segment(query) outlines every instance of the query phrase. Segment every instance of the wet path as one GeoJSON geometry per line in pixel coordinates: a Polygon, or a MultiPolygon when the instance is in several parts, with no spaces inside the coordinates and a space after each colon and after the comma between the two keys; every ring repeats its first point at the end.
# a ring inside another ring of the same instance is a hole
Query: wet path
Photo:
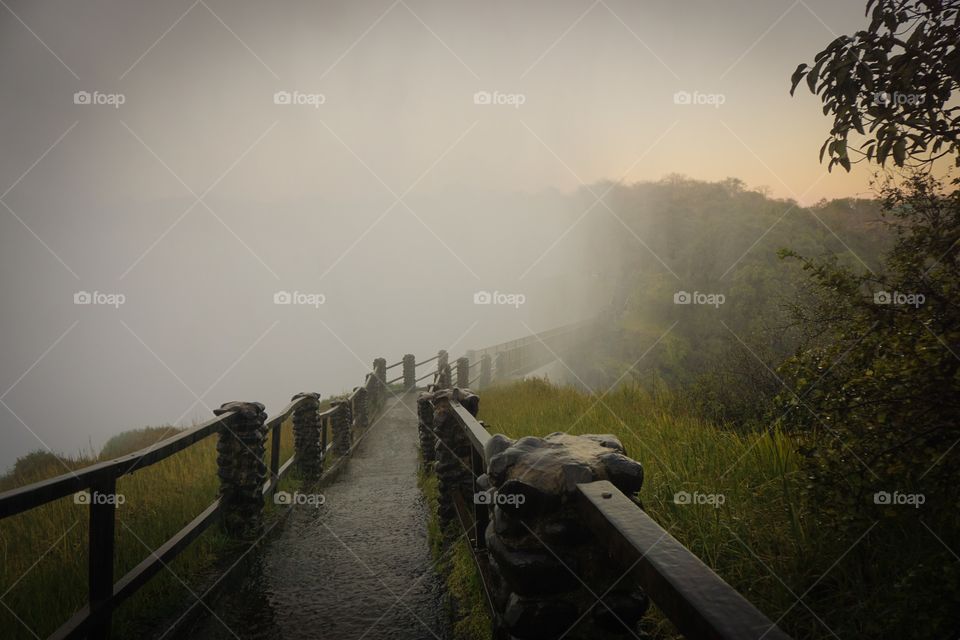
{"type": "Polygon", "coordinates": [[[417,485],[417,437],[415,393],[403,397],[389,399],[383,415],[371,426],[337,477],[322,490],[325,504],[296,506],[281,527],[283,531],[257,552],[253,568],[213,605],[213,612],[187,633],[190,638],[277,640],[320,639],[341,640],[414,639],[449,638],[438,578],[433,570],[427,539],[427,507],[417,485]]]}

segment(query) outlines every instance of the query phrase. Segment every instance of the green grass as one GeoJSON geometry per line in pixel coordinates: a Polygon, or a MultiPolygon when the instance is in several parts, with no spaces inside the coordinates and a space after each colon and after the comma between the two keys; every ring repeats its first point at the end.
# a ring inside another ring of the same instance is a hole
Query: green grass
{"type": "MultiPolygon", "coordinates": [[[[4,607],[0,607],[0,626],[4,639],[46,637],[87,602],[87,545],[88,507],[75,504],[72,495],[0,521],[0,590],[4,607]]],[[[217,495],[215,435],[156,464],[119,479],[116,490],[126,499],[117,509],[114,576],[119,579],[212,503],[217,495]]],[[[176,616],[194,601],[184,582],[194,590],[198,581],[234,546],[213,526],[171,563],[117,610],[113,629],[115,637],[137,637],[140,624],[176,616]]],[[[125,432],[107,442],[99,456],[65,459],[38,452],[20,460],[13,472],[0,479],[0,491],[34,482],[145,447],[178,431],[172,427],[159,427],[125,432]]],[[[281,462],[293,454],[292,426],[289,420],[282,425],[281,462]]],[[[269,437],[265,461],[270,459],[269,437]]]]}
{"type": "MultiPolygon", "coordinates": [[[[648,514],[772,619],[796,638],[875,637],[896,628],[902,637],[928,637],[909,630],[925,612],[955,605],[938,601],[937,585],[957,578],[959,561],[918,525],[911,532],[879,524],[862,543],[850,548],[856,540],[840,538],[821,522],[805,497],[800,461],[789,438],[775,429],[767,433],[740,434],[712,425],[690,414],[676,398],[665,395],[653,397],[636,388],[621,387],[600,400],[571,388],[553,386],[538,379],[483,390],[479,414],[491,432],[517,437],[563,431],[575,434],[612,433],[620,437],[629,455],[645,466],[645,484],[639,495],[648,514]],[[724,495],[723,506],[674,504],[674,493],[681,491],[724,495]],[[804,594],[803,603],[794,605],[798,597],[804,594]]],[[[672,637],[676,630],[655,611],[650,622],[656,637],[672,637]]]]}
{"type": "Polygon", "coordinates": [[[429,512],[428,529],[428,538],[436,570],[444,580],[449,598],[450,615],[453,621],[454,640],[491,640],[492,629],[482,584],[471,553],[468,539],[452,527],[446,537],[457,540],[450,548],[443,550],[443,535],[437,509],[438,493],[438,481],[434,474],[426,473],[421,466],[418,476],[418,484],[426,499],[429,512]]]}

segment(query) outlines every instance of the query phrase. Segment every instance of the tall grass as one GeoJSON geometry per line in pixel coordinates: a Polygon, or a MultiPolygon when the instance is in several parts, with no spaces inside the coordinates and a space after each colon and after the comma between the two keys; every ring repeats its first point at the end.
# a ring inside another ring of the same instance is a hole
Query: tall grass
{"type": "MultiPolygon", "coordinates": [[[[0,628],[5,639],[47,637],[87,602],[88,509],[70,496],[0,521],[0,603],[0,628]]],[[[125,500],[117,509],[114,574],[117,580],[188,523],[217,498],[218,485],[216,470],[216,436],[212,436],[158,463],[119,479],[116,490],[125,500]]],[[[114,637],[138,637],[141,626],[168,617],[173,617],[195,601],[192,594],[198,578],[231,546],[214,525],[124,604],[115,613],[114,637]]],[[[0,479],[0,490],[11,489],[146,447],[179,431],[169,426],[129,431],[107,442],[100,455],[67,459],[38,453],[21,460],[12,473],[0,479]]],[[[281,461],[292,455],[292,426],[288,420],[282,427],[281,461]]],[[[269,440],[266,461],[270,455],[269,440]]]]}
{"type": "Polygon", "coordinates": [[[435,569],[444,581],[448,597],[448,611],[453,624],[453,637],[457,640],[491,640],[492,627],[482,582],[478,574],[468,539],[453,522],[444,533],[438,514],[439,487],[436,475],[425,471],[422,464],[418,473],[418,484],[425,498],[428,508],[428,538],[435,569]],[[443,544],[445,537],[449,545],[445,550],[443,544]]]}
{"type": "MultiPolygon", "coordinates": [[[[910,541],[903,531],[877,526],[861,544],[838,538],[829,527],[822,526],[804,493],[800,461],[789,438],[777,430],[742,435],[694,417],[677,398],[666,395],[651,396],[639,389],[623,387],[601,398],[539,380],[530,380],[485,390],[481,395],[480,415],[491,432],[517,437],[563,431],[575,434],[612,433],[620,438],[630,456],[644,464],[646,481],[639,495],[646,511],[671,534],[795,638],[880,637],[885,629],[909,625],[896,620],[915,615],[913,601],[924,603],[920,609],[935,606],[937,574],[930,574],[931,563],[958,564],[934,539],[910,541]],[[673,497],[678,492],[723,495],[722,506],[677,504],[673,497]],[[896,589],[907,576],[913,576],[910,594],[896,589]],[[929,585],[916,576],[926,566],[929,585]]],[[[671,637],[676,630],[654,611],[654,636],[671,637]]],[[[946,571],[955,579],[956,571],[947,567],[946,571]]]]}

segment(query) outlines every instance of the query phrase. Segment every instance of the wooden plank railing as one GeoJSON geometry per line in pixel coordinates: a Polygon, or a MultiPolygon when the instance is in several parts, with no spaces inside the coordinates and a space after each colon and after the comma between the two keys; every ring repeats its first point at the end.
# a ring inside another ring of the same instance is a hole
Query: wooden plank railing
{"type": "MultiPolygon", "coordinates": [[[[236,411],[228,411],[144,449],[26,486],[0,493],[0,519],[17,515],[51,502],[84,491],[89,491],[92,496],[107,496],[106,500],[90,499],[89,504],[88,562],[88,603],[49,636],[50,640],[87,637],[92,640],[109,638],[113,611],[217,521],[221,514],[222,500],[218,498],[156,550],[115,582],[113,572],[115,546],[116,486],[118,479],[150,466],[227,429],[238,416],[236,411]]],[[[282,424],[306,403],[317,401],[302,395],[295,398],[279,413],[265,422],[266,435],[270,438],[271,448],[267,479],[261,488],[264,496],[271,495],[296,462],[297,451],[281,464],[281,446],[282,424]]],[[[382,405],[385,388],[381,383],[382,369],[378,375],[375,362],[374,372],[349,397],[352,404],[361,389],[370,394],[374,412],[382,405]]],[[[320,426],[320,453],[325,458],[333,444],[327,442],[332,418],[342,407],[335,406],[315,414],[320,426]]]]}
{"type": "MultiPolygon", "coordinates": [[[[686,638],[709,640],[791,640],[788,635],[658,524],[635,503],[609,482],[601,480],[577,485],[579,500],[577,507],[583,521],[587,522],[598,546],[607,551],[609,560],[622,568],[636,566],[639,585],[686,638]]],[[[472,542],[471,548],[491,606],[489,591],[488,561],[484,541],[489,515],[488,506],[463,493],[454,500],[461,525],[472,542]],[[466,505],[471,502],[475,505],[472,511],[466,505]]],[[[454,419],[470,444],[471,454],[468,463],[474,478],[473,491],[478,492],[477,480],[486,472],[485,450],[492,436],[484,427],[457,399],[457,389],[449,400],[454,419]]]]}

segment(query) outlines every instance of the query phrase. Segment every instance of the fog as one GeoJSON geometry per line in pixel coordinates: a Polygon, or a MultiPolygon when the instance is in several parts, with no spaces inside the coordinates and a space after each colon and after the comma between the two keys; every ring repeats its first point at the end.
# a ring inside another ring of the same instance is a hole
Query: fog
{"type": "Polygon", "coordinates": [[[862,3],[690,2],[292,2],[7,2],[0,9],[0,202],[0,314],[1,470],[30,450],[95,451],[113,434],[139,426],[200,422],[227,400],[257,400],[274,413],[297,391],[335,394],[359,383],[375,356],[395,361],[406,352],[425,358],[445,348],[453,355],[588,317],[608,301],[614,283],[597,276],[583,250],[584,232],[596,218],[616,215],[596,203],[607,181],[655,180],[675,171],[710,181],[732,175],[803,201],[864,190],[865,177],[826,176],[813,160],[824,130],[814,98],[787,96],[789,73],[812,49],[862,22],[862,3]],[[677,90],[723,94],[724,106],[675,104],[677,90]],[[480,291],[523,294],[522,305],[476,305],[473,296],[480,291]],[[274,304],[277,292],[315,294],[324,304],[274,304]],[[74,304],[78,292],[97,293],[105,304],[74,304]]]}

